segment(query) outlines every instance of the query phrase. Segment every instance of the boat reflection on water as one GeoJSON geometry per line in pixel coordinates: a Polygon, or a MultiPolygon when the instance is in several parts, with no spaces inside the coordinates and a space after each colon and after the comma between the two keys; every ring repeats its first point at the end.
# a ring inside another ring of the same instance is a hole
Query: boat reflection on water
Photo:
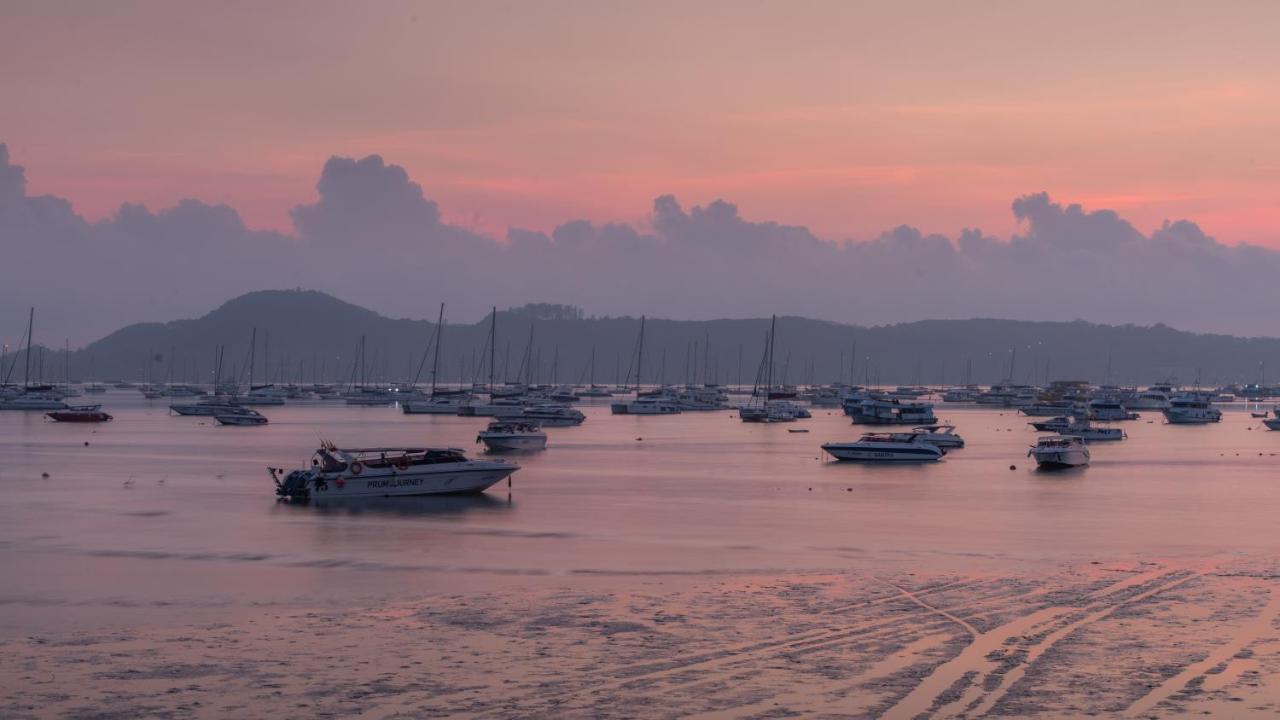
{"type": "Polygon", "coordinates": [[[274,503],[279,512],[307,512],[325,515],[346,516],[452,517],[475,513],[505,513],[514,510],[516,506],[509,493],[505,496],[495,497],[485,494],[383,497],[357,497],[341,499],[328,498],[306,502],[274,503]]]}

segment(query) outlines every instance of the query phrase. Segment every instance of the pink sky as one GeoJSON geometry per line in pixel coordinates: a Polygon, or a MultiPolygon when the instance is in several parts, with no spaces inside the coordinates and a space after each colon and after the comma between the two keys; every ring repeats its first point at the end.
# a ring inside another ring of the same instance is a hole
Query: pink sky
{"type": "Polygon", "coordinates": [[[746,217],[805,225],[827,239],[865,239],[902,222],[946,234],[968,226],[1003,235],[1016,229],[1008,204],[1020,194],[1044,190],[1063,201],[1116,209],[1145,231],[1167,218],[1192,218],[1221,241],[1280,245],[1280,45],[1280,3],[1077,3],[1052,8],[1030,3],[575,3],[2,3],[0,14],[0,139],[26,168],[31,190],[65,196],[89,218],[104,217],[126,200],[163,208],[186,196],[231,204],[254,227],[289,229],[288,208],[311,200],[322,163],[329,155],[380,155],[405,167],[450,221],[501,235],[509,225],[545,230],[571,218],[643,222],[655,196],[672,192],[688,205],[722,197],[738,204],[746,217]]]}

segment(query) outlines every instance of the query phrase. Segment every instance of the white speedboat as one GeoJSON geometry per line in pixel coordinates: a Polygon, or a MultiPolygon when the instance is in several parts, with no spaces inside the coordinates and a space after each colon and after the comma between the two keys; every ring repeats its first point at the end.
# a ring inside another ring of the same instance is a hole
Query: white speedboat
{"type": "Polygon", "coordinates": [[[233,412],[241,407],[237,398],[232,396],[217,395],[205,398],[195,403],[174,403],[169,406],[170,411],[183,416],[198,416],[211,417],[221,412],[226,413],[233,412]]]}
{"type": "Polygon", "coordinates": [[[677,404],[667,398],[647,397],[639,397],[632,401],[624,403],[615,403],[611,405],[612,414],[647,415],[665,415],[678,414],[682,411],[677,404]]]}
{"type": "Polygon", "coordinates": [[[823,450],[837,459],[844,461],[885,462],[932,462],[941,459],[945,453],[944,449],[926,440],[922,433],[870,433],[863,435],[857,442],[841,443],[828,443],[821,446],[823,450]]]}
{"type": "Polygon", "coordinates": [[[955,433],[955,426],[948,424],[939,424],[914,427],[911,432],[922,437],[925,441],[944,449],[956,449],[965,447],[965,442],[962,437],[955,433]]]}
{"type": "Polygon", "coordinates": [[[1205,424],[1221,421],[1222,414],[1221,410],[1214,408],[1208,399],[1199,395],[1189,394],[1175,397],[1170,400],[1170,406],[1162,412],[1169,424],[1205,424]]]}
{"type": "Polygon", "coordinates": [[[279,497],[294,500],[445,494],[479,493],[514,473],[520,466],[503,460],[470,460],[457,448],[379,448],[341,449],[327,443],[314,454],[310,468],[291,471],[269,468],[279,497]]]}
{"type": "Polygon", "coordinates": [[[572,407],[550,404],[552,405],[540,405],[524,408],[522,413],[519,417],[524,421],[536,423],[544,427],[568,427],[580,425],[585,421],[586,417],[584,413],[572,407]]]}
{"type": "Polygon", "coordinates": [[[1090,452],[1086,444],[1080,437],[1075,436],[1041,437],[1037,444],[1029,449],[1027,457],[1034,457],[1039,467],[1047,469],[1078,467],[1088,465],[1090,461],[1090,452]]]}
{"type": "Polygon", "coordinates": [[[267,418],[257,411],[250,408],[236,407],[215,413],[213,417],[220,425],[237,426],[251,426],[264,425],[268,423],[267,418]]]}
{"type": "Polygon", "coordinates": [[[1075,418],[1068,416],[1057,416],[1048,420],[1032,422],[1028,423],[1037,431],[1044,432],[1058,432],[1076,423],[1075,418]]]}
{"type": "Polygon", "coordinates": [[[69,406],[59,397],[50,393],[32,392],[24,392],[14,396],[0,399],[0,410],[62,410],[69,406]]]}
{"type": "Polygon", "coordinates": [[[240,400],[241,405],[264,406],[277,406],[284,405],[287,393],[273,385],[260,385],[251,387],[249,391],[240,400]]]}
{"type": "Polygon", "coordinates": [[[1063,436],[1080,437],[1084,442],[1107,441],[1119,441],[1128,438],[1121,428],[1096,427],[1086,423],[1074,423],[1056,431],[1063,436]]]}
{"type": "Polygon", "coordinates": [[[540,429],[538,425],[533,423],[517,422],[494,421],[484,430],[477,435],[477,442],[483,442],[490,451],[532,451],[545,449],[548,435],[540,429]]]}
{"type": "Polygon", "coordinates": [[[445,395],[412,396],[400,402],[403,414],[438,414],[457,415],[464,403],[470,400],[470,396],[451,394],[445,395]]]}

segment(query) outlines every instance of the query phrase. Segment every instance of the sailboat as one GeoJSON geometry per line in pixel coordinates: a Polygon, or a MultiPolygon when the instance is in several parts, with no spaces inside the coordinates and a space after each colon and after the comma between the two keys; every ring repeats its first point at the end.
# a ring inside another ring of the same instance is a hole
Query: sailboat
{"type": "MultiPolygon", "coordinates": [[[[445,304],[441,303],[437,323],[433,334],[434,348],[430,393],[424,397],[412,397],[401,402],[401,409],[404,414],[439,414],[456,415],[470,396],[461,391],[444,391],[438,388],[437,381],[439,374],[439,362],[444,323],[443,316],[445,304]]],[[[419,378],[415,375],[414,384],[415,389],[419,378]]],[[[428,350],[432,348],[433,342],[429,339],[428,350]]],[[[420,362],[419,375],[422,368],[420,362]]]]}
{"type": "MultiPolygon", "coordinates": [[[[34,306],[30,311],[27,331],[23,388],[19,393],[0,399],[0,410],[62,410],[68,407],[66,403],[47,386],[33,386],[30,381],[30,370],[34,321],[34,306]]],[[[8,385],[8,377],[4,385],[8,385]]]]}
{"type": "Polygon", "coordinates": [[[809,417],[808,411],[780,398],[794,396],[794,392],[789,395],[775,393],[773,387],[773,374],[776,322],[776,315],[771,318],[770,330],[766,337],[765,349],[750,401],[738,411],[742,422],[761,423],[792,422],[801,417],[809,417]]]}
{"type": "Polygon", "coordinates": [[[643,393],[642,376],[646,316],[642,316],[640,326],[637,348],[636,371],[636,399],[629,402],[615,403],[611,404],[611,413],[616,414],[645,415],[665,415],[678,414],[682,411],[678,404],[658,392],[647,395],[643,393]]]}

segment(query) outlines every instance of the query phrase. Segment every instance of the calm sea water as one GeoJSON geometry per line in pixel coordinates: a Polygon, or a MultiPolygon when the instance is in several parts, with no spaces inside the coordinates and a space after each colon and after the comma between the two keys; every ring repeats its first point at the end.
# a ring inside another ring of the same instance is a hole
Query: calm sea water
{"type": "Polygon", "coordinates": [[[272,424],[257,428],[219,427],[210,419],[171,416],[166,401],[147,401],[121,390],[100,399],[117,420],[100,426],[53,424],[35,412],[0,412],[0,634],[9,636],[48,626],[67,627],[209,615],[270,605],[352,605],[394,597],[507,588],[543,582],[607,585],[621,577],[680,577],[745,572],[786,572],[884,565],[960,570],[991,563],[1056,563],[1094,558],[1275,554],[1280,548],[1280,436],[1238,409],[1210,427],[1167,426],[1156,412],[1124,424],[1129,440],[1095,444],[1091,468],[1040,474],[1025,454],[1036,435],[1015,412],[939,406],[939,415],[955,423],[969,446],[927,466],[872,466],[829,462],[818,447],[825,441],[854,439],[861,431],[836,410],[815,410],[813,419],[790,425],[744,425],[730,411],[657,417],[611,416],[605,404],[582,406],[589,420],[578,428],[551,428],[546,452],[515,457],[522,467],[510,488],[498,485],[481,497],[391,499],[344,505],[277,504],[266,466],[302,467],[322,436],[341,445],[452,445],[480,452],[473,440],[486,419],[403,415],[395,408],[360,408],[316,403],[264,409],[272,424]]]}

